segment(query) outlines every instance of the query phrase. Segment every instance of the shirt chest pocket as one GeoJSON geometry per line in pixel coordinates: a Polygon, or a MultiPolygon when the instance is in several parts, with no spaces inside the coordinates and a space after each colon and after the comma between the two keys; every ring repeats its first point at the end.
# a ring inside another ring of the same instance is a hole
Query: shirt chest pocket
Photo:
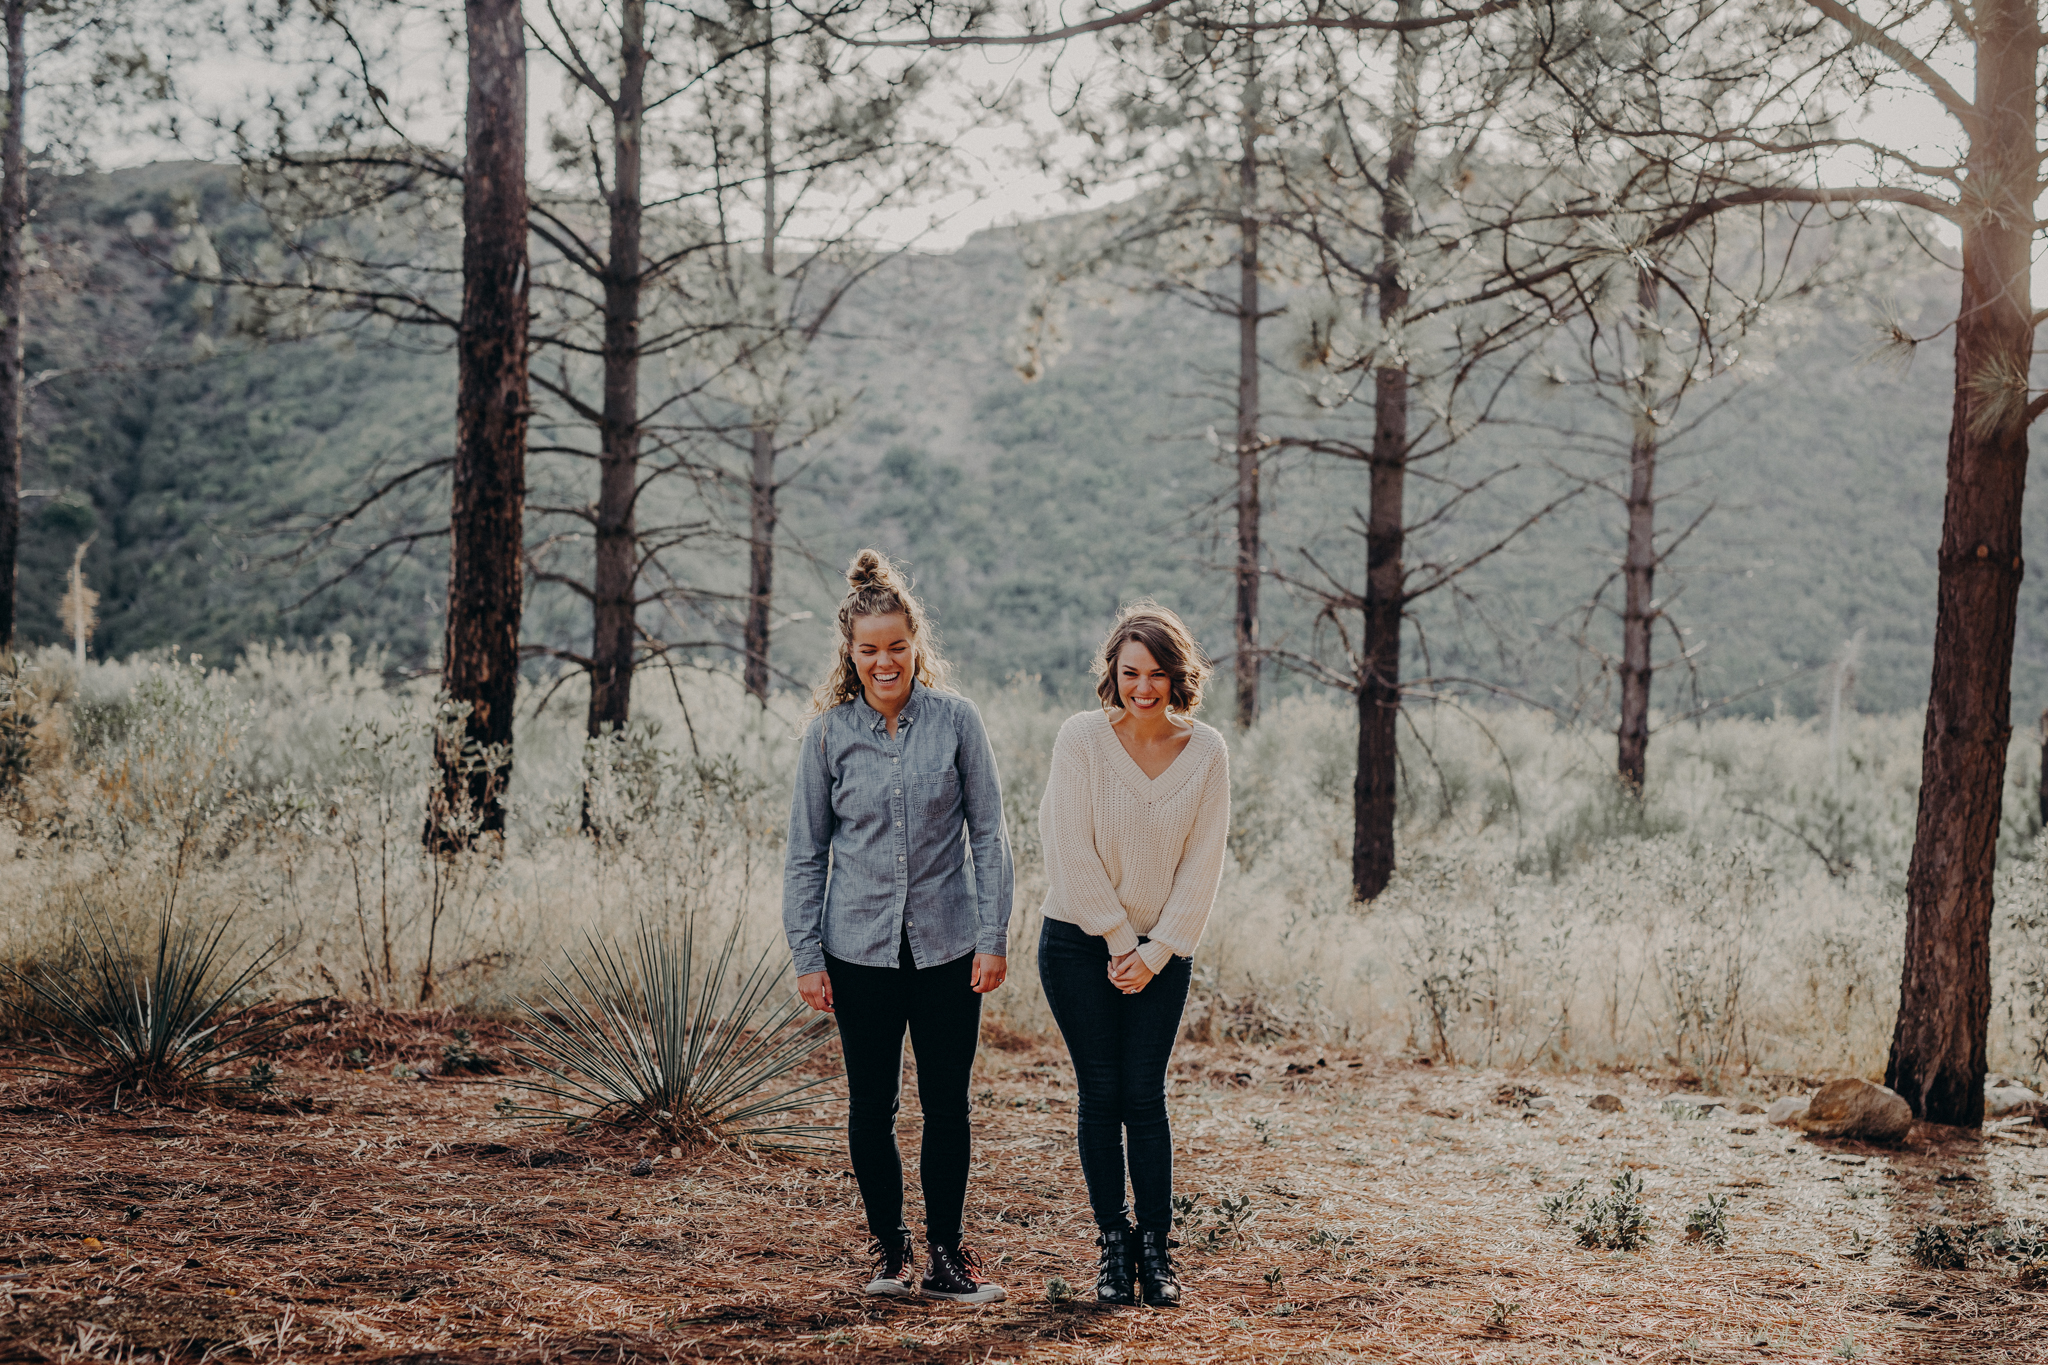
{"type": "Polygon", "coordinates": [[[939,822],[961,819],[961,789],[958,771],[950,768],[942,771],[914,773],[908,798],[911,810],[925,822],[939,822]]]}

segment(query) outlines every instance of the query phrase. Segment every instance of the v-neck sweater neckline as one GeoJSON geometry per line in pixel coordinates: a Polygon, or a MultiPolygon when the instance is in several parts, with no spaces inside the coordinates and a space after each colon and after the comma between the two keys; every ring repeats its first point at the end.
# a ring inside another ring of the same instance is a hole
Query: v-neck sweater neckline
{"type": "Polygon", "coordinates": [[[1193,771],[1205,765],[1198,761],[1187,761],[1203,738],[1200,724],[1191,720],[1187,742],[1157,777],[1149,777],[1124,745],[1108,712],[1098,711],[1104,742],[1122,761],[1121,775],[1140,799],[1150,802],[1165,800],[1184,785],[1193,771]]]}

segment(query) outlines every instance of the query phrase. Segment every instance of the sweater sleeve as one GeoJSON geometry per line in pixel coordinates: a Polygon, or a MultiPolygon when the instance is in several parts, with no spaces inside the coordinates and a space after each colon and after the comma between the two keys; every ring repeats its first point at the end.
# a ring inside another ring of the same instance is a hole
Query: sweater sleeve
{"type": "Polygon", "coordinates": [[[1078,727],[1069,722],[1058,734],[1040,817],[1041,837],[1048,880],[1057,903],[1071,921],[1087,932],[1104,938],[1112,955],[1123,955],[1138,946],[1135,932],[1097,851],[1094,834],[1093,784],[1089,758],[1078,727]]]}
{"type": "Polygon", "coordinates": [[[1229,836],[1229,780],[1227,747],[1221,749],[1204,776],[1201,799],[1193,825],[1174,876],[1173,885],[1145,944],[1139,945],[1138,952],[1156,973],[1173,955],[1192,956],[1201,941],[1220,883],[1229,836]]]}

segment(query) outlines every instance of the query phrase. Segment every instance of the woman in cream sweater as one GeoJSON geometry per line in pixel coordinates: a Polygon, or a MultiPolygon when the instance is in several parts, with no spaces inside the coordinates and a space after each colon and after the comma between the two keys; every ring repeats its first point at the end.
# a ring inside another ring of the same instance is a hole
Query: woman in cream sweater
{"type": "Polygon", "coordinates": [[[1147,599],[1122,611],[1094,665],[1103,708],[1070,717],[1059,733],[1039,818],[1050,885],[1037,959],[1044,992],[1073,1059],[1077,1079],[1079,1156],[1100,1239],[1099,1302],[1123,1304],[1179,1305],[1182,1293],[1170,1255],[1172,1151],[1165,1097],[1166,1072],[1189,987],[1191,956],[1200,942],[1220,881],[1229,828],[1228,748],[1218,731],[1191,718],[1209,671],[1193,638],[1176,614],[1147,599]],[[1137,1227],[1131,1228],[1125,1195],[1126,1140],[1137,1227]]]}

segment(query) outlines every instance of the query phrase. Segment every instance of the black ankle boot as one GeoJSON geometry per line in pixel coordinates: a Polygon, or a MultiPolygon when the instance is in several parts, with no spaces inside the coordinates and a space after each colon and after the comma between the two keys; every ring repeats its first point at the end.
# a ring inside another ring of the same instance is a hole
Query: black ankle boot
{"type": "Polygon", "coordinates": [[[1182,1288],[1170,1255],[1171,1240],[1165,1232],[1144,1231],[1139,1234],[1138,1276],[1145,1303],[1154,1308],[1179,1307],[1182,1300],[1182,1288]]]}
{"type": "Polygon", "coordinates": [[[1133,1255],[1135,1238],[1131,1230],[1103,1230],[1097,1239],[1100,1252],[1096,1299],[1100,1304],[1128,1306],[1135,1304],[1133,1255]]]}

